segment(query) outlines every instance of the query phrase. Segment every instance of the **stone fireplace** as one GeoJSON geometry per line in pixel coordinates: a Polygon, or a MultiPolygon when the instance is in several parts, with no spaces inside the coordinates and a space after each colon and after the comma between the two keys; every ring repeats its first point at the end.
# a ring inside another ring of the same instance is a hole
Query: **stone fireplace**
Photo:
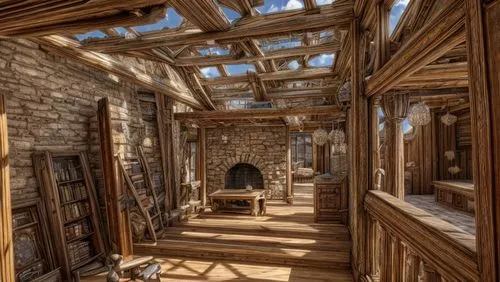
{"type": "Polygon", "coordinates": [[[253,189],[264,189],[264,183],[262,174],[259,169],[254,166],[250,164],[243,163],[239,163],[234,166],[228,170],[226,174],[225,189],[244,189],[247,185],[251,185],[253,189]]]}
{"type": "Polygon", "coordinates": [[[209,194],[219,189],[244,188],[249,183],[255,189],[265,189],[267,199],[284,199],[286,190],[287,131],[285,126],[268,127],[250,126],[230,126],[228,127],[207,128],[206,133],[207,151],[206,155],[207,167],[207,193],[209,194]]]}

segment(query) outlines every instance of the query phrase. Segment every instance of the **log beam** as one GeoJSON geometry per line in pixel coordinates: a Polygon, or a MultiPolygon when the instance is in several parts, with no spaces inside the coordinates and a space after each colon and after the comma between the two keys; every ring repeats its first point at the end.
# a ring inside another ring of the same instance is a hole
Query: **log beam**
{"type": "Polygon", "coordinates": [[[188,89],[180,88],[177,83],[168,79],[160,79],[147,74],[135,68],[126,65],[111,56],[90,51],[85,51],[78,48],[78,43],[60,36],[48,36],[36,41],[42,44],[44,48],[57,54],[65,56],[90,66],[115,75],[128,81],[135,83],[152,91],[165,95],[196,109],[202,109],[204,108],[200,102],[193,97],[188,89]]]}
{"type": "Polygon", "coordinates": [[[174,119],[179,120],[229,120],[252,119],[273,119],[288,116],[325,116],[338,114],[342,112],[338,106],[317,106],[319,107],[299,108],[288,108],[282,109],[278,108],[264,109],[252,109],[236,110],[214,111],[200,111],[194,112],[174,113],[174,119]]]}
{"type": "Polygon", "coordinates": [[[341,27],[347,26],[353,18],[353,3],[349,1],[338,1],[331,5],[317,9],[318,13],[311,14],[307,11],[294,11],[258,16],[240,20],[234,27],[226,31],[220,32],[191,32],[187,33],[183,32],[161,31],[149,33],[133,39],[116,38],[104,39],[90,42],[84,46],[87,50],[105,52],[121,52],[135,50],[148,49],[167,46],[168,47],[186,45],[205,45],[209,42],[216,42],[223,43],[234,42],[246,38],[254,39],[285,35],[298,32],[322,30],[336,26],[341,27]]]}
{"type": "Polygon", "coordinates": [[[227,56],[201,57],[180,57],[175,60],[175,66],[189,66],[196,65],[201,67],[204,66],[210,66],[222,64],[235,64],[252,63],[276,59],[281,59],[309,55],[315,55],[323,53],[332,53],[337,51],[341,48],[338,42],[331,42],[313,46],[289,48],[279,50],[271,51],[264,53],[264,56],[251,56],[247,57],[227,56]]]}
{"type": "Polygon", "coordinates": [[[366,88],[366,95],[369,96],[383,94],[411,75],[430,63],[442,56],[459,44],[465,42],[465,33],[464,22],[465,14],[463,0],[448,1],[446,6],[420,30],[410,38],[386,64],[380,69],[367,81],[366,88]]]}
{"type": "MultiPolygon", "coordinates": [[[[292,80],[313,79],[318,78],[333,77],[334,75],[331,69],[327,68],[311,68],[307,69],[276,71],[277,72],[260,73],[256,76],[263,81],[282,80],[292,80]]],[[[229,77],[223,77],[207,79],[202,80],[201,83],[203,85],[216,85],[227,84],[246,83],[250,82],[248,76],[231,76],[229,77]]]]}

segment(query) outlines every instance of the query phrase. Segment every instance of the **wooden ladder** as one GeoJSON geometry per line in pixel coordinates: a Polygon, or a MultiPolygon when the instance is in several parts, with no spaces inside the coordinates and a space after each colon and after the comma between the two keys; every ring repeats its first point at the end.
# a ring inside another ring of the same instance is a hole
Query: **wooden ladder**
{"type": "Polygon", "coordinates": [[[148,232],[155,243],[157,240],[157,232],[163,232],[163,219],[157,199],[156,193],[153,188],[148,166],[141,148],[138,147],[138,157],[131,157],[124,160],[118,154],[117,158],[119,167],[123,175],[127,187],[135,200],[140,213],[145,219],[148,232]],[[153,200],[153,206],[151,207],[145,208],[139,193],[142,190],[149,190],[149,193],[152,194],[153,200]],[[153,224],[154,221],[157,224],[153,224]]]}

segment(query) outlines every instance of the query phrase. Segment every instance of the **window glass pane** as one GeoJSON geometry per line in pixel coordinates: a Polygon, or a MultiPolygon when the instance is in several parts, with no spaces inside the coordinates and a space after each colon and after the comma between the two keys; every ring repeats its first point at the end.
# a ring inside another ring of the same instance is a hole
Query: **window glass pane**
{"type": "Polygon", "coordinates": [[[305,140],[304,136],[298,136],[297,144],[297,148],[298,156],[300,164],[300,167],[304,167],[305,163],[305,140]]]}
{"type": "Polygon", "coordinates": [[[394,4],[390,11],[390,31],[389,29],[390,34],[392,34],[397,25],[400,20],[410,1],[411,0],[397,0],[394,4]]]}
{"type": "Polygon", "coordinates": [[[306,136],[305,139],[306,146],[305,147],[305,167],[311,168],[312,166],[312,140],[311,136],[306,136]]]}
{"type": "Polygon", "coordinates": [[[197,150],[197,146],[196,142],[191,142],[190,151],[191,155],[190,156],[190,181],[196,181],[196,162],[197,150]]]}

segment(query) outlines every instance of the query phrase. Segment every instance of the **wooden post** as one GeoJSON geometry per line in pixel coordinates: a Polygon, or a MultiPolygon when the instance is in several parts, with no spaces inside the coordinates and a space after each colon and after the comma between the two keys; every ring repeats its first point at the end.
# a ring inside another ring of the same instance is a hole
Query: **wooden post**
{"type": "Polygon", "coordinates": [[[0,154],[1,158],[0,179],[0,236],[0,281],[15,281],[15,277],[13,251],[13,244],[12,233],[13,235],[12,225],[10,180],[9,161],[8,136],[7,117],[5,106],[4,94],[0,94],[0,154]]]}
{"type": "Polygon", "coordinates": [[[124,194],[123,187],[120,183],[119,173],[116,166],[114,154],[114,147],[112,131],[111,116],[108,98],[104,98],[98,101],[98,126],[101,154],[101,163],[104,179],[106,212],[107,216],[108,232],[112,250],[126,257],[130,257],[133,253],[129,219],[129,215],[126,209],[121,207],[120,198],[124,194]]]}
{"type": "Polygon", "coordinates": [[[419,257],[415,254],[410,251],[412,250],[408,250],[406,264],[407,262],[406,273],[406,280],[404,281],[413,282],[417,282],[419,281],[420,263],[421,261],[419,257]]]}
{"type": "Polygon", "coordinates": [[[489,282],[498,281],[498,269],[500,269],[499,249],[500,243],[500,217],[498,217],[500,204],[500,179],[498,175],[500,170],[500,101],[500,30],[498,26],[500,22],[500,1],[465,0],[468,61],[470,84],[470,99],[471,111],[473,163],[473,178],[475,187],[476,217],[476,237],[478,264],[481,275],[481,281],[489,282]]]}
{"type": "Polygon", "coordinates": [[[206,203],[207,197],[207,193],[206,170],[206,129],[203,127],[199,129],[199,160],[200,160],[199,164],[200,186],[200,198],[202,206],[206,206],[207,202],[206,203]]]}
{"type": "MultiPolygon", "coordinates": [[[[288,125],[286,127],[286,140],[287,138],[286,144],[287,152],[286,173],[286,201],[289,205],[293,203],[292,176],[292,161],[291,150],[290,129],[288,125]]],[[[305,144],[305,139],[304,142],[305,144]]]]}
{"type": "Polygon", "coordinates": [[[423,281],[426,282],[440,282],[441,280],[441,278],[437,271],[428,264],[424,262],[424,277],[423,281]]]}
{"type": "Polygon", "coordinates": [[[386,184],[383,188],[385,191],[400,199],[404,199],[404,136],[402,128],[402,124],[407,115],[407,111],[409,103],[409,97],[407,94],[387,96],[387,93],[382,100],[384,110],[386,117],[386,125],[385,142],[386,146],[385,155],[386,184]]]}
{"type": "Polygon", "coordinates": [[[364,63],[363,59],[366,51],[366,37],[361,34],[359,19],[355,19],[351,24],[350,35],[351,45],[351,60],[352,94],[351,107],[348,112],[350,131],[349,137],[350,159],[351,164],[350,168],[351,174],[349,178],[350,184],[349,196],[351,200],[350,228],[352,232],[353,250],[352,254],[353,260],[353,269],[355,281],[366,274],[366,221],[366,213],[363,208],[364,197],[368,188],[369,171],[368,170],[368,105],[363,86],[364,76],[364,63]]]}
{"type": "Polygon", "coordinates": [[[371,163],[371,178],[370,185],[369,189],[376,189],[374,181],[375,181],[377,169],[381,168],[380,149],[379,120],[378,110],[380,107],[380,98],[375,97],[370,100],[370,126],[371,126],[369,134],[370,136],[370,141],[371,163]]]}

